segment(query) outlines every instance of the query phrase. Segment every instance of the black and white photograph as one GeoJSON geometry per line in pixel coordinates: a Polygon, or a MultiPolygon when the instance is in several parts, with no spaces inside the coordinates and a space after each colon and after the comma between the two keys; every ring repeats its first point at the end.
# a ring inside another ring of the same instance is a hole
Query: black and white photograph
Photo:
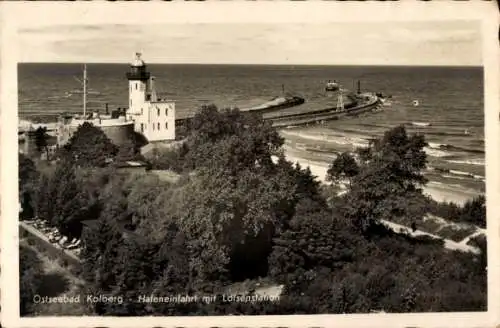
{"type": "MultiPolygon", "coordinates": [[[[484,129],[490,119],[498,124],[498,108],[486,108],[487,64],[485,26],[479,15],[462,18],[389,19],[387,10],[380,13],[387,19],[334,18],[305,19],[295,7],[279,12],[276,8],[262,18],[236,19],[222,9],[213,11],[215,19],[203,19],[209,8],[165,14],[137,15],[133,6],[114,15],[110,6],[82,6],[82,18],[75,7],[47,3],[26,9],[33,19],[15,23],[15,65],[17,113],[8,131],[17,131],[17,140],[9,133],[9,158],[16,157],[17,183],[13,171],[7,173],[13,181],[9,186],[13,217],[1,217],[14,226],[19,265],[15,302],[20,318],[77,317],[73,323],[84,317],[212,318],[246,318],[273,318],[272,325],[280,326],[279,316],[288,316],[287,326],[319,315],[333,315],[321,323],[334,322],[339,315],[366,315],[367,322],[402,314],[455,313],[483,314],[478,322],[491,322],[491,273],[488,256],[491,222],[489,206],[497,201],[498,180],[491,189],[488,160],[487,144],[498,143],[498,127],[484,129]]],[[[2,118],[2,151],[7,140],[2,118]]],[[[8,45],[4,36],[0,47],[8,45]]]]}

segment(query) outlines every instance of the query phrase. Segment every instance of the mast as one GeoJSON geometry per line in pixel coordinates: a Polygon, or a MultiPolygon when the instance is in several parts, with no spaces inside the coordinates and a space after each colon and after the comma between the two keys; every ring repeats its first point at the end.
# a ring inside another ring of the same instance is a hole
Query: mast
{"type": "Polygon", "coordinates": [[[285,88],[283,83],[282,85],[282,94],[284,97],[285,93],[285,88]]]}
{"type": "Polygon", "coordinates": [[[83,114],[84,118],[86,114],[87,100],[87,69],[86,64],[84,64],[83,77],[83,114]]]}

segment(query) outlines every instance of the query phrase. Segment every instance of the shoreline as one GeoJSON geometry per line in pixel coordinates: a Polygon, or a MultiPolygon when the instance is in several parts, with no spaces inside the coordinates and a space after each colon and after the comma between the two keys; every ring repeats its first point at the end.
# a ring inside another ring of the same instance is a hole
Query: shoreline
{"type": "MultiPolygon", "coordinates": [[[[433,181],[429,181],[424,188],[424,193],[436,201],[441,202],[451,202],[462,205],[469,200],[481,194],[472,190],[458,190],[445,184],[433,181]]],[[[328,164],[309,160],[296,156],[291,152],[294,152],[286,147],[284,153],[287,160],[292,162],[300,164],[302,168],[309,167],[312,174],[323,184],[329,184],[326,181],[326,173],[328,169],[328,164]]]]}

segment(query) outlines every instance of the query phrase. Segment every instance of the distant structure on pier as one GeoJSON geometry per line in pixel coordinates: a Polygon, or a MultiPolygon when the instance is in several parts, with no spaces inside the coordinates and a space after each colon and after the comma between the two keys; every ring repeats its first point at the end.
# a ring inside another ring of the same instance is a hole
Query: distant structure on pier
{"type": "Polygon", "coordinates": [[[337,100],[336,110],[339,111],[343,111],[345,109],[344,104],[343,93],[343,89],[339,89],[339,92],[337,100]]]}

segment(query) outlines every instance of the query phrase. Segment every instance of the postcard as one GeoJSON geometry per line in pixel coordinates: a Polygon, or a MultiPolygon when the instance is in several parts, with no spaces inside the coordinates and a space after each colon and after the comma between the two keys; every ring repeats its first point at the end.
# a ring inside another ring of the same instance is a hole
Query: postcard
{"type": "Polygon", "coordinates": [[[1,56],[2,229],[1,296],[2,322],[8,327],[438,327],[494,327],[500,306],[498,252],[500,200],[498,19],[492,3],[416,2],[399,3],[297,2],[116,3],[106,2],[2,3],[1,56]]]}

